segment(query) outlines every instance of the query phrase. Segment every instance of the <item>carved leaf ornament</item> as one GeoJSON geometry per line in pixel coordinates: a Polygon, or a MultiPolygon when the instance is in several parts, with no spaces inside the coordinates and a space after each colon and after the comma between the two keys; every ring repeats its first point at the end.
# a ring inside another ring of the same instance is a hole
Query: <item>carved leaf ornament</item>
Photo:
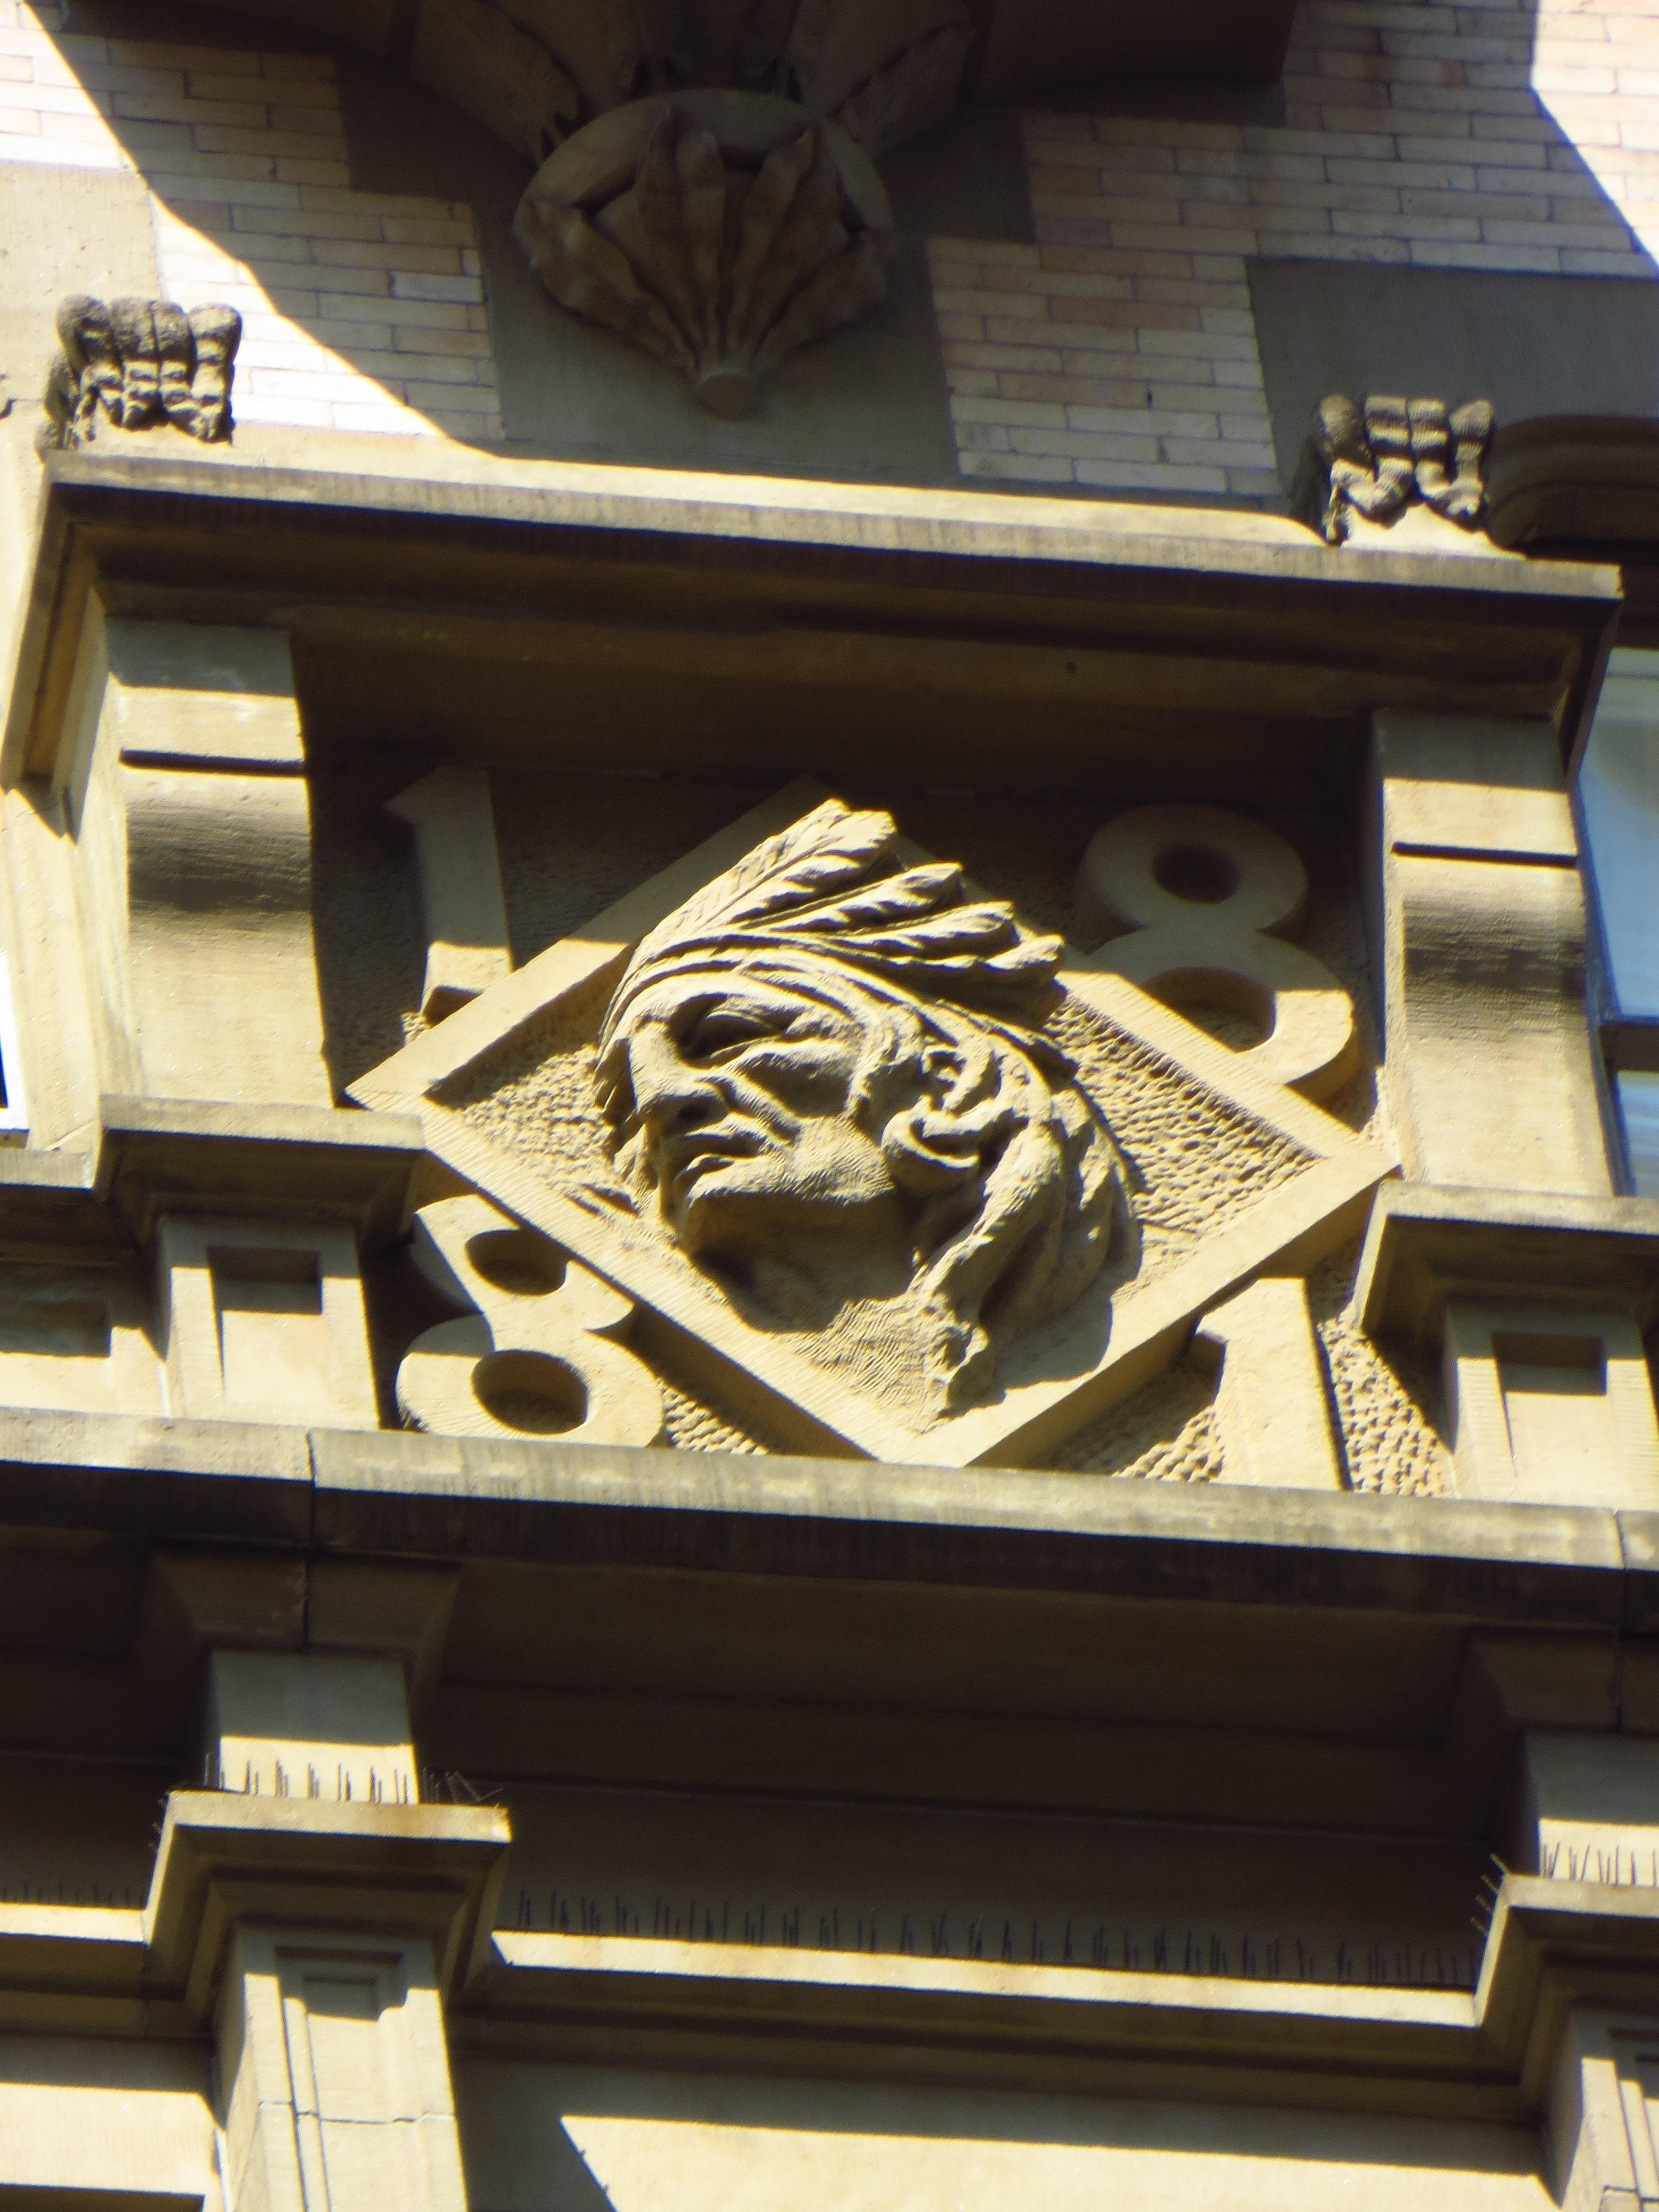
{"type": "Polygon", "coordinates": [[[809,122],[795,104],[766,95],[725,93],[639,102],[613,112],[571,140],[545,163],[520,206],[514,228],[540,280],[559,304],[638,344],[681,374],[709,411],[734,418],[754,411],[763,382],[791,352],[868,314],[886,296],[890,265],[890,217],[884,192],[868,161],[835,125],[809,122]]]}
{"type": "Polygon", "coordinates": [[[1292,496],[1292,510],[1335,546],[1349,538],[1356,517],[1373,525],[1391,526],[1413,503],[1419,503],[1468,530],[1478,526],[1485,513],[1484,466],[1495,419],[1490,403],[1478,399],[1452,409],[1437,399],[1370,394],[1358,402],[1338,393],[1324,398],[1316,412],[1314,433],[1306,444],[1292,496]]]}

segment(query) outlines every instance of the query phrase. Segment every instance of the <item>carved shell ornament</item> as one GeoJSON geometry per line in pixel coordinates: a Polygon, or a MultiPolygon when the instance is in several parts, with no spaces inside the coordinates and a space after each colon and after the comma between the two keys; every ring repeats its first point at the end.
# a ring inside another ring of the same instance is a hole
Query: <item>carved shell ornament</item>
{"type": "Polygon", "coordinates": [[[540,166],[519,209],[514,229],[541,281],[560,306],[649,353],[684,378],[702,405],[726,417],[753,412],[766,379],[788,355],[867,316],[886,297],[891,262],[891,213],[873,161],[951,115],[976,28],[967,0],[424,0],[410,68],[540,166]]]}
{"type": "Polygon", "coordinates": [[[709,411],[730,418],[753,413],[764,380],[790,353],[869,314],[887,295],[891,258],[890,216],[884,188],[867,159],[836,125],[809,121],[797,104],[769,95],[717,93],[631,103],[581,131],[547,161],[520,203],[514,229],[543,284],[561,306],[625,337],[679,372],[709,411]]]}

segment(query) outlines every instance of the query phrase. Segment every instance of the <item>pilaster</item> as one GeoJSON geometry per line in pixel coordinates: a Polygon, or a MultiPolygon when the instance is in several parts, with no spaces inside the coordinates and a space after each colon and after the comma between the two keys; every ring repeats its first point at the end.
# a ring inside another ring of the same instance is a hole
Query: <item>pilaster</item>
{"type": "Polygon", "coordinates": [[[210,1661],[204,1766],[223,1787],[170,1796],[144,1922],[152,1987],[178,1995],[215,2037],[228,2212],[346,2212],[387,2204],[464,2212],[465,2196],[445,2034],[444,2002],[468,1977],[492,1927],[508,1836],[506,1817],[490,1807],[421,1805],[403,1669],[396,1661],[219,1651],[210,1661]]]}
{"type": "Polygon", "coordinates": [[[1375,716],[1373,732],[1372,913],[1382,994],[1387,1085],[1407,1175],[1431,1182],[1590,1194],[1613,1191],[1584,1003],[1585,902],[1574,824],[1554,731],[1550,723],[1387,711],[1375,716]]]}

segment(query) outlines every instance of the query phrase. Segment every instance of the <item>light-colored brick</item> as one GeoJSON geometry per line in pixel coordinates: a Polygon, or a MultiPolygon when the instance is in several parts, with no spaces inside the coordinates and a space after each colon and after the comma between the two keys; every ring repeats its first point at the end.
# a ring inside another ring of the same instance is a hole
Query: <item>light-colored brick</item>
{"type": "Polygon", "coordinates": [[[1068,427],[1065,409],[1056,405],[1009,400],[964,397],[952,401],[951,412],[957,422],[997,422],[1006,427],[1043,428],[1058,429],[1068,427]]]}
{"type": "MultiPolygon", "coordinates": [[[[264,104],[211,100],[131,90],[115,90],[112,94],[112,113],[140,120],[163,121],[204,126],[234,126],[270,136],[267,112],[264,104]]],[[[264,150],[237,145],[222,150],[264,150]]]]}
{"type": "Polygon", "coordinates": [[[392,276],[392,295],[396,299],[447,299],[459,306],[483,301],[483,287],[475,276],[429,276],[412,270],[395,270],[392,276]]]}
{"type": "Polygon", "coordinates": [[[1176,493],[1224,494],[1228,486],[1224,469],[1172,465],[1164,463],[1144,465],[1129,462],[1080,461],[1073,465],[1077,483],[1104,489],[1141,489],[1176,493]]]}
{"type": "Polygon", "coordinates": [[[1015,430],[1012,434],[1012,450],[1023,454],[1061,456],[1073,459],[1086,459],[1152,462],[1160,458],[1157,439],[1109,436],[1099,433],[1015,430]]]}
{"type": "Polygon", "coordinates": [[[963,453],[958,463],[963,475],[980,478],[1057,483],[1073,482],[1072,463],[1062,459],[1045,459],[1026,456],[1016,457],[1006,453],[963,453]]]}
{"type": "Polygon", "coordinates": [[[1190,410],[1183,411],[1152,408],[1141,410],[1074,407],[1066,410],[1066,425],[1070,428],[1119,434],[1146,434],[1186,438],[1219,437],[1218,415],[1190,410]]]}

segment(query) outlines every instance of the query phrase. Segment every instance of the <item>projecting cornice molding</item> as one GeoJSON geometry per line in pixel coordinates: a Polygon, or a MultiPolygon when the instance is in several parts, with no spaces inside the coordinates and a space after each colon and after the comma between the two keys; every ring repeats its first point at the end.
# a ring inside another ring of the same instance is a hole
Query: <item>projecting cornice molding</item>
{"type": "Polygon", "coordinates": [[[52,454],[5,756],[5,778],[51,775],[93,592],[112,611],[276,628],[291,635],[307,669],[307,738],[313,750],[380,729],[454,745],[540,744],[553,669],[576,744],[590,703],[607,765],[666,766],[694,732],[707,762],[771,775],[781,710],[803,748],[822,735],[850,775],[906,752],[992,789],[1042,771],[1133,791],[1155,744],[1161,774],[1201,771],[1216,799],[1258,805],[1338,785],[1364,717],[1380,708],[1554,718],[1565,751],[1586,722],[1621,599],[1615,571],[1481,552],[1331,550],[1293,521],[993,495],[721,479],[561,464],[486,465],[480,482],[362,474],[361,441],[339,441],[341,469],[328,470],[329,434],[305,434],[311,467],[275,466],[252,436],[217,460],[175,441],[181,458],[106,450],[52,454]]]}
{"type": "Polygon", "coordinates": [[[1409,1989],[534,1933],[489,1928],[507,1825],[491,1808],[341,1808],[192,1792],[174,1796],[149,1911],[0,1906],[0,2023],[118,2033],[148,2010],[185,2028],[201,2011],[234,1921],[283,1911],[437,1936],[459,2036],[592,2063],[623,2058],[648,2033],[658,2052],[703,2066],[715,2051],[767,2066],[781,2039],[816,2071],[863,2073],[878,2060],[884,2077],[1085,2088],[1096,2094],[1234,2098],[1351,2109],[1360,2081],[1365,2110],[1522,2123],[1541,2112],[1571,2008],[1587,2002],[1648,2015],[1659,2002],[1659,1895],[1644,1887],[1505,1875],[1498,1893],[1477,1989],[1409,1989]]]}

